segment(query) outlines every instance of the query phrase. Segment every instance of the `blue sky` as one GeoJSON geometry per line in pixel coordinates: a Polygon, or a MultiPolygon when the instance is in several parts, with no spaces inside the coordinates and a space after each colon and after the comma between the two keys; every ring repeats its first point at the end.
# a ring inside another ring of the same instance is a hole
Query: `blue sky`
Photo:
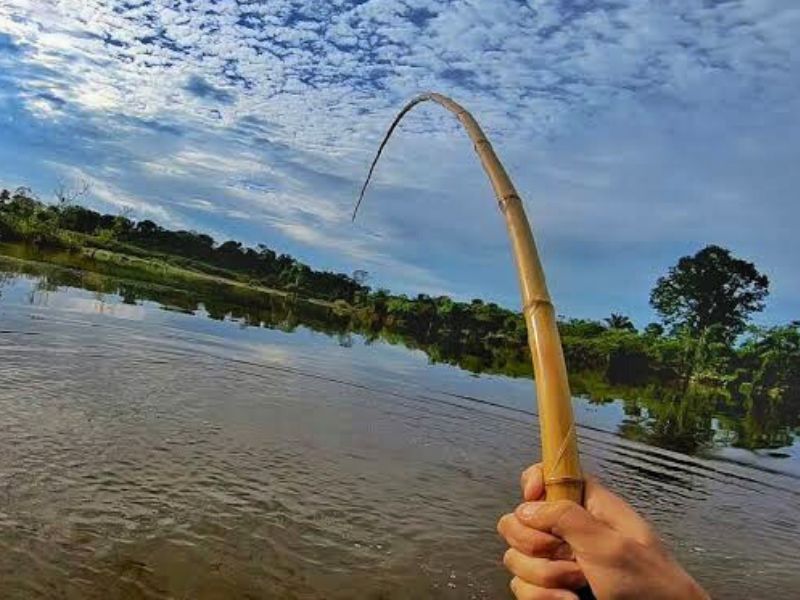
{"type": "Polygon", "coordinates": [[[323,269],[370,271],[371,283],[402,292],[447,293],[463,299],[481,296],[514,308],[520,305],[503,223],[469,143],[450,116],[431,106],[411,114],[388,148],[358,222],[350,224],[350,210],[382,132],[403,102],[422,90],[448,93],[472,110],[492,138],[526,202],[560,314],[601,318],[613,311],[631,314],[641,325],[652,318],[646,299],[655,279],[682,255],[716,242],[753,261],[772,278],[772,294],[761,322],[799,319],[800,196],[800,5],[793,0],[711,1],[537,1],[327,0],[323,1],[9,0],[0,3],[0,186],[30,185],[46,200],[58,184],[85,180],[92,186],[87,202],[101,209],[210,233],[216,238],[266,243],[323,269]]]}

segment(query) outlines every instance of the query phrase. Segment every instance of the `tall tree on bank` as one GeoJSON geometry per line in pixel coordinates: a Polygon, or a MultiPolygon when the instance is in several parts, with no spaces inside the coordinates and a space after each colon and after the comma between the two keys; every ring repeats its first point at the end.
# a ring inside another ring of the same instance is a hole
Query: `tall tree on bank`
{"type": "Polygon", "coordinates": [[[668,274],[658,279],[650,297],[650,304],[661,316],[666,325],[674,331],[683,331],[696,338],[703,338],[710,328],[720,332],[729,344],[743,331],[751,314],[763,310],[769,284],[768,278],[759,272],[753,263],[733,257],[729,250],[711,244],[692,256],[684,256],[669,270],[668,274]]]}

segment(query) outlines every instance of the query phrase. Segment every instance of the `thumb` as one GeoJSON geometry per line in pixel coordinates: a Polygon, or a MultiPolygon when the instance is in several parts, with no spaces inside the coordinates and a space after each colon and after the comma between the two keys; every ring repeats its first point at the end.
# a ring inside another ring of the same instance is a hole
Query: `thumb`
{"type": "Polygon", "coordinates": [[[627,502],[604,487],[594,478],[590,477],[586,480],[585,495],[585,506],[587,511],[597,519],[624,535],[646,545],[658,544],[658,537],[648,522],[639,515],[627,502]]]}
{"type": "Polygon", "coordinates": [[[515,511],[515,515],[524,525],[540,531],[554,535],[566,541],[578,555],[597,547],[598,543],[611,533],[614,533],[612,529],[588,513],[582,506],[570,501],[558,501],[554,502],[529,502],[521,504],[515,511]]]}

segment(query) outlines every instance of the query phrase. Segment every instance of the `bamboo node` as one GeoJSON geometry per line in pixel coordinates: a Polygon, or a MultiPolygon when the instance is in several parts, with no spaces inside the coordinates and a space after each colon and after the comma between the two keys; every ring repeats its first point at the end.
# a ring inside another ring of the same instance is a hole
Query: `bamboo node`
{"type": "Polygon", "coordinates": [[[505,213],[510,203],[515,200],[521,203],[521,200],[516,192],[512,192],[499,197],[497,201],[501,211],[505,213]]]}
{"type": "Polygon", "coordinates": [[[538,296],[540,297],[535,297],[526,302],[522,309],[523,315],[527,314],[530,310],[532,312],[534,311],[542,306],[548,305],[552,306],[552,302],[550,298],[545,296],[538,296]]]}
{"type": "Polygon", "coordinates": [[[545,486],[551,485],[555,485],[567,483],[580,484],[582,485],[584,482],[583,478],[579,477],[569,476],[564,476],[560,477],[552,477],[546,478],[544,482],[545,486]]]}

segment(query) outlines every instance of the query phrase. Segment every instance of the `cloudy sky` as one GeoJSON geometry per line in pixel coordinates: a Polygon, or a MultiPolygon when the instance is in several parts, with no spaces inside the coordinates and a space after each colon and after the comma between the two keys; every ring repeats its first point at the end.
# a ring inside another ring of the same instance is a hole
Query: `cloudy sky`
{"type": "Polygon", "coordinates": [[[432,105],[411,114],[388,148],[358,222],[350,223],[350,211],[381,133],[403,102],[424,89],[448,93],[471,109],[488,132],[526,200],[559,313],[600,318],[613,311],[630,314],[641,324],[651,319],[647,295],[656,278],[680,256],[716,242],[753,261],[772,278],[772,295],[763,322],[800,318],[800,194],[800,5],[794,0],[435,1],[413,0],[236,1],[232,0],[3,0],[0,4],[0,186],[30,185],[46,200],[59,183],[90,182],[89,204],[112,213],[125,210],[168,226],[206,231],[217,238],[266,243],[323,269],[370,271],[372,283],[400,292],[447,293],[463,299],[481,296],[515,308],[520,303],[503,223],[469,143],[452,118],[432,105]]]}

